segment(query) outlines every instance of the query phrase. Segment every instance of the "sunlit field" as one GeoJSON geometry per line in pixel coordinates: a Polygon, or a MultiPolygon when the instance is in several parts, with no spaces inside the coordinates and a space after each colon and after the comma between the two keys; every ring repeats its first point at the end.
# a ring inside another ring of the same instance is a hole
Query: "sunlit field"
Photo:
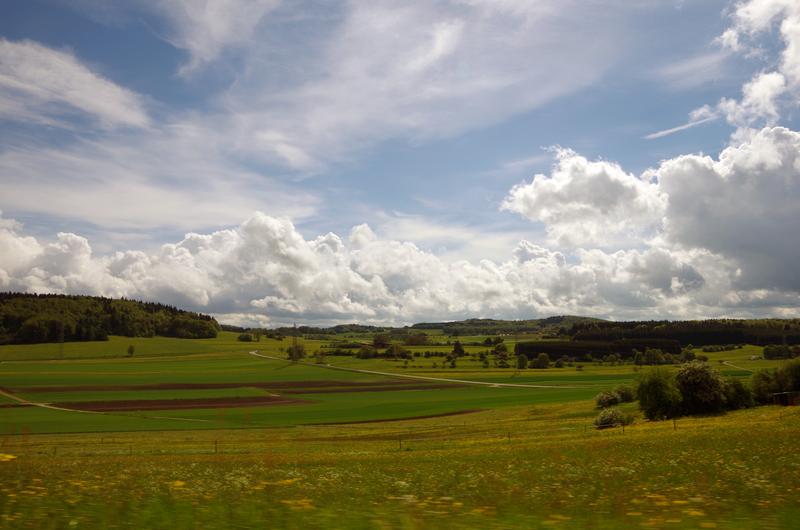
{"type": "Polygon", "coordinates": [[[38,435],[6,437],[2,445],[0,513],[3,527],[218,528],[244,527],[331,528],[616,528],[629,527],[686,528],[795,528],[800,514],[796,436],[800,429],[800,415],[796,408],[762,407],[716,417],[684,419],[674,422],[640,422],[625,429],[594,430],[588,425],[595,412],[589,401],[511,407],[467,415],[405,422],[267,429],[78,435],[38,435]]]}
{"type": "MultiPolygon", "coordinates": [[[[635,382],[641,367],[617,363],[579,363],[548,369],[485,368],[469,353],[484,349],[472,345],[454,368],[444,368],[440,357],[391,360],[332,356],[295,363],[284,360],[290,339],[241,343],[229,332],[214,340],[112,338],[109,342],[0,346],[0,424],[3,434],[0,450],[0,526],[7,528],[187,528],[276,527],[299,528],[642,528],[753,528],[793,528],[800,517],[800,458],[795,451],[800,415],[796,407],[762,407],[720,415],[655,422],[644,421],[633,402],[622,407],[637,416],[633,426],[596,430],[594,396],[600,391],[635,382]],[[128,345],[135,344],[135,355],[127,356],[128,345]],[[280,360],[253,356],[251,350],[280,360]]],[[[750,371],[779,363],[760,359],[761,347],[706,354],[710,363],[729,376],[749,377],[750,371]]],[[[303,341],[311,353],[327,345],[324,341],[303,341]]],[[[448,351],[446,346],[428,346],[425,350],[448,351]]]]}

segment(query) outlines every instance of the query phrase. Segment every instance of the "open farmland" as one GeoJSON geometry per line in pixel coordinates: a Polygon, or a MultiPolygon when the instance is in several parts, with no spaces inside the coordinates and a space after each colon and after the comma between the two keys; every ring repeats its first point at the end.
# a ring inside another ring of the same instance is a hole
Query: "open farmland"
{"type": "MultiPolygon", "coordinates": [[[[0,346],[0,374],[2,431],[8,433],[102,432],[174,429],[232,429],[384,420],[467,413],[518,405],[586,401],[602,390],[636,381],[638,366],[614,363],[587,363],[543,370],[484,368],[470,349],[477,351],[482,347],[470,346],[455,368],[445,368],[441,358],[381,359],[360,359],[350,356],[327,356],[323,364],[315,365],[311,359],[299,364],[281,360],[290,341],[265,339],[255,343],[239,342],[234,333],[223,332],[215,339],[136,338],[112,337],[109,341],[0,346]],[[500,385],[473,385],[456,381],[474,381],[500,385]],[[127,357],[127,346],[135,345],[135,356],[127,357]],[[270,358],[249,355],[255,349],[270,358]]],[[[708,354],[711,362],[727,375],[748,376],[751,370],[773,365],[775,361],[749,360],[760,355],[760,348],[749,346],[742,349],[708,354]]],[[[332,341],[306,340],[300,342],[310,351],[325,351],[332,341]]],[[[428,350],[446,351],[451,345],[427,345],[428,350]]],[[[485,337],[470,337],[472,344],[482,341],[485,337]]]]}
{"type": "MultiPolygon", "coordinates": [[[[241,343],[229,332],[214,339],[134,339],[115,337],[104,343],[71,343],[65,356],[51,344],[0,347],[0,424],[2,432],[0,471],[0,527],[216,528],[263,526],[294,528],[505,528],[750,527],[756,519],[762,528],[791,528],[800,511],[797,500],[800,463],[793,446],[800,422],[797,408],[763,407],[711,417],[682,418],[674,422],[647,422],[638,414],[635,403],[621,406],[638,420],[625,428],[595,430],[593,397],[600,391],[637,381],[639,366],[617,363],[578,363],[546,370],[485,367],[469,352],[451,369],[438,358],[370,359],[330,355],[317,365],[312,357],[296,364],[285,359],[288,340],[241,343]],[[128,344],[135,343],[136,355],[126,356],[128,344]]],[[[746,377],[749,371],[777,364],[760,358],[760,347],[709,353],[709,362],[728,375],[746,377]]],[[[305,339],[304,346],[311,352],[332,343],[305,339]]]]}

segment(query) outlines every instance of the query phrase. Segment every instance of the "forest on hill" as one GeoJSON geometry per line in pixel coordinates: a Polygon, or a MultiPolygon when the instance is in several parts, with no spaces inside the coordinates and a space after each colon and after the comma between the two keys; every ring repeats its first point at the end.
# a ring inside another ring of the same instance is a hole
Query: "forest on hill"
{"type": "Polygon", "coordinates": [[[578,341],[618,341],[661,340],[676,341],[682,346],[694,345],[747,344],[765,345],[772,344],[800,344],[800,319],[709,319],[686,321],[638,321],[616,322],[611,321],[575,322],[568,332],[572,339],[578,341]]]}
{"type": "Polygon", "coordinates": [[[107,340],[109,335],[119,335],[133,337],[163,336],[181,338],[214,338],[221,327],[212,316],[181,310],[172,306],[157,303],[89,296],[16,293],[0,293],[0,343],[32,343],[107,340]]]}

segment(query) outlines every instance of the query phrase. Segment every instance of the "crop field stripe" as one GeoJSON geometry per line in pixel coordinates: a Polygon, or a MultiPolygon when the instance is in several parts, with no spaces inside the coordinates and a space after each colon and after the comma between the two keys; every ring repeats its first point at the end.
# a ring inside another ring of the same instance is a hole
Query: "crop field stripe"
{"type": "MultiPolygon", "coordinates": [[[[587,387],[582,387],[562,385],[541,385],[510,383],[498,383],[456,379],[440,378],[425,376],[418,376],[405,374],[341,367],[328,364],[322,365],[300,362],[298,360],[297,364],[327,369],[383,376],[423,380],[461,384],[468,384],[495,387],[555,389],[581,389],[587,387]]],[[[286,359],[260,354],[256,350],[248,353],[251,355],[271,360],[282,361],[286,361],[286,359]]]]}
{"type": "MultiPolygon", "coordinates": [[[[11,399],[23,405],[27,405],[56,411],[67,412],[71,412],[89,414],[110,415],[110,412],[101,411],[85,410],[69,408],[43,403],[33,402],[19,397],[0,388],[0,395],[11,399]]],[[[154,419],[160,419],[195,422],[210,422],[211,420],[204,419],[172,417],[154,416],[140,416],[142,417],[154,419]]]]}

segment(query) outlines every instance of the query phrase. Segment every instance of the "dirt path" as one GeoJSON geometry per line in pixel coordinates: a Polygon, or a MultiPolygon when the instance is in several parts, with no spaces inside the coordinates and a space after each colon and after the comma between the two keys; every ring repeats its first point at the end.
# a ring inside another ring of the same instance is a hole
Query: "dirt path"
{"type": "Polygon", "coordinates": [[[749,369],[738,366],[728,361],[723,361],[723,364],[734,368],[752,373],[754,373],[754,371],[749,369]]]}
{"type": "MultiPolygon", "coordinates": [[[[548,385],[544,385],[513,383],[498,383],[433,377],[427,376],[421,376],[397,373],[358,369],[341,367],[328,364],[320,364],[308,363],[297,361],[296,364],[311,366],[319,368],[374,375],[379,375],[389,377],[450,383],[493,387],[498,388],[506,387],[511,388],[563,389],[574,389],[589,388],[584,386],[548,385]]],[[[275,360],[285,362],[291,362],[286,359],[258,353],[258,350],[248,352],[251,355],[271,360],[275,360]]]]}

